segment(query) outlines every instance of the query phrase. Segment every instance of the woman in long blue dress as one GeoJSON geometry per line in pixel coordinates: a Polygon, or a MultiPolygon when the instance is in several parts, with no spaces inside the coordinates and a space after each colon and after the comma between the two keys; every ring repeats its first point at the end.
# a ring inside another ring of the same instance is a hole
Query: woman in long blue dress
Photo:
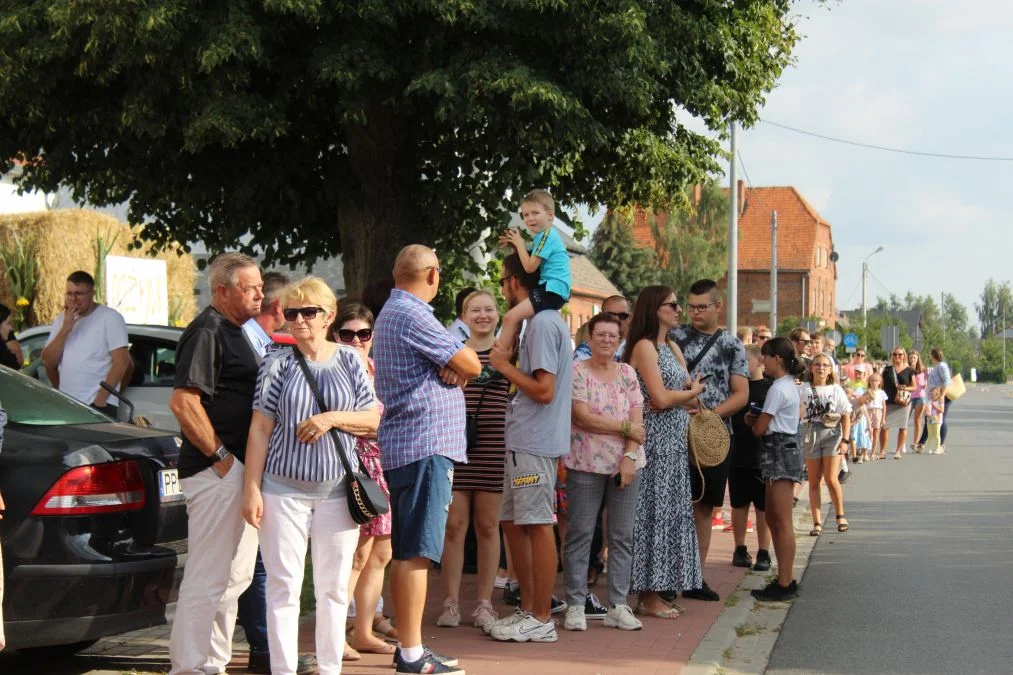
{"type": "Polygon", "coordinates": [[[645,401],[644,423],[647,464],[642,472],[639,504],[634,529],[634,548],[631,592],[639,594],[639,613],[662,618],[676,618],[682,609],[664,600],[657,592],[699,588],[702,584],[698,545],[692,509],[687,436],[689,415],[684,406],[704,391],[704,385],[698,381],[690,381],[681,350],[668,336],[670,330],[680,324],[681,308],[672,289],[666,286],[649,286],[642,290],[636,303],[624,357],[637,371],[645,401]]]}

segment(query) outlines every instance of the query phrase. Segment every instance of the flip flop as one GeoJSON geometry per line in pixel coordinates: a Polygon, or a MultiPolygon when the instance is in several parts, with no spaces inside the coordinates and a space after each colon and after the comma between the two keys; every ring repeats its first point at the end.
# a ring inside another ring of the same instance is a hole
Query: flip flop
{"type": "Polygon", "coordinates": [[[662,619],[674,619],[679,618],[681,611],[677,606],[672,606],[668,607],[664,610],[658,611],[647,609],[643,604],[639,603],[636,609],[636,614],[644,616],[649,616],[662,619]]]}

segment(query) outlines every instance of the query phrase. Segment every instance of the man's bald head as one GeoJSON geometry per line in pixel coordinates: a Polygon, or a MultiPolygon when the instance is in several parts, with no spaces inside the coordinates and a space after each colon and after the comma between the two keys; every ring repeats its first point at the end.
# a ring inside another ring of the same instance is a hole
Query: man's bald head
{"type": "Polygon", "coordinates": [[[405,246],[399,253],[394,264],[393,276],[397,284],[417,282],[423,280],[430,271],[438,266],[437,256],[433,250],[425,246],[416,244],[405,246]]]}

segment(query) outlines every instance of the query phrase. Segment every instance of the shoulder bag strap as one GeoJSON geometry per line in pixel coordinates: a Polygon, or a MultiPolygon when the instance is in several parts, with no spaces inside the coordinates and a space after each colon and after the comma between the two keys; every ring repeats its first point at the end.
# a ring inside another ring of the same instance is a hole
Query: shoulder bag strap
{"type": "MultiPolygon", "coordinates": [[[[323,397],[316,380],[310,371],[304,356],[297,347],[293,347],[293,352],[297,362],[314,396],[320,412],[325,412],[327,409],[323,397]]],[[[350,477],[353,473],[349,460],[346,456],[346,453],[342,451],[342,445],[337,432],[334,428],[330,428],[330,433],[335,444],[346,475],[350,477]]],[[[357,450],[354,451],[361,465],[361,458],[359,458],[357,450]]]]}
{"type": "MultiPolygon", "coordinates": [[[[691,375],[695,368],[714,345],[724,330],[720,329],[712,335],[698,354],[691,360],[687,362],[687,370],[691,375]]],[[[684,350],[684,346],[680,343],[680,348],[684,350]]]]}

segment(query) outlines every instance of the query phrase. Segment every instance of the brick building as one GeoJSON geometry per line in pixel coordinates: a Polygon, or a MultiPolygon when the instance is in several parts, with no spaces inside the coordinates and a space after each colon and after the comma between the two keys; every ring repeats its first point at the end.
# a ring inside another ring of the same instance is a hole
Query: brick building
{"type": "MultiPolygon", "coordinates": [[[[754,326],[769,323],[771,250],[771,215],[776,209],[778,216],[778,318],[817,316],[830,328],[836,323],[836,264],[831,258],[834,249],[831,226],[793,187],[746,188],[743,181],[738,182],[739,225],[738,272],[738,324],[754,326]]],[[[634,237],[638,245],[654,250],[653,235],[644,213],[638,209],[633,222],[634,237]]],[[[722,289],[726,288],[727,278],[719,281],[722,289]]],[[[676,289],[676,293],[685,293],[686,289],[676,289]]]]}

